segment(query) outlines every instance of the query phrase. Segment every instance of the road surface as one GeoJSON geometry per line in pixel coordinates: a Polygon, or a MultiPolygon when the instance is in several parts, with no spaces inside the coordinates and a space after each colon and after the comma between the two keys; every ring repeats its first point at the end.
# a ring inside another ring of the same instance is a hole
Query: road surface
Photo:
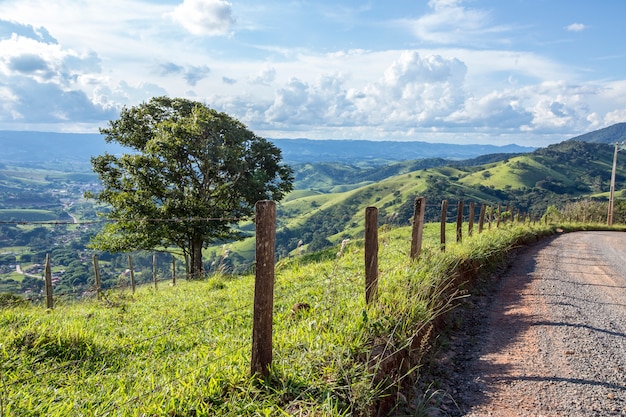
{"type": "Polygon", "coordinates": [[[430,408],[429,415],[436,416],[626,416],[626,232],[577,232],[559,235],[520,252],[512,262],[511,268],[501,277],[493,294],[472,301],[467,310],[467,327],[451,338],[451,348],[442,354],[437,365],[440,384],[435,396],[441,401],[430,408]]]}

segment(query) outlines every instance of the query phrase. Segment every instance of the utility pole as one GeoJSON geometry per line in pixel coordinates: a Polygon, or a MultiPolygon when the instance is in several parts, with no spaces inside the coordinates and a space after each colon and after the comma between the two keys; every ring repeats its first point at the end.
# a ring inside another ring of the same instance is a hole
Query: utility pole
{"type": "Polygon", "coordinates": [[[623,141],[621,147],[616,141],[615,146],[614,155],[611,180],[609,202],[607,220],[607,225],[611,227],[613,223],[614,201],[615,179],[616,175],[617,155],[619,150],[624,150],[626,147],[623,141]]]}

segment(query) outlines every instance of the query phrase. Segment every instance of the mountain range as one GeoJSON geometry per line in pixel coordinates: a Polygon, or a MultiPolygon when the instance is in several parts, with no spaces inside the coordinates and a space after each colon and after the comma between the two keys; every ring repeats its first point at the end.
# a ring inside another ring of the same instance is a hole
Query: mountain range
{"type": "MultiPolygon", "coordinates": [[[[478,144],[465,144],[433,143],[418,141],[323,140],[314,140],[303,138],[295,139],[268,139],[281,149],[285,162],[292,164],[322,162],[333,162],[353,164],[382,164],[388,162],[436,158],[455,161],[469,159],[491,154],[519,154],[531,152],[537,148],[513,144],[501,146],[478,144]]],[[[106,143],[103,136],[99,134],[45,132],[31,131],[0,131],[0,162],[46,164],[58,162],[89,163],[90,157],[106,152],[117,154],[124,152],[125,148],[113,143],[106,143]]],[[[571,139],[592,143],[611,143],[626,139],[626,123],[619,123],[603,129],[581,135],[571,139]]]]}
{"type": "MultiPolygon", "coordinates": [[[[379,163],[430,158],[443,158],[449,160],[461,160],[493,153],[523,153],[531,151],[535,148],[515,145],[500,146],[471,144],[465,145],[419,142],[352,140],[315,140],[299,138],[297,139],[268,139],[281,149],[284,161],[290,164],[313,162],[370,163],[379,163]]],[[[103,136],[99,134],[62,133],[50,132],[23,131],[0,131],[0,162],[38,165],[62,162],[83,163],[88,164],[91,156],[100,155],[106,151],[115,154],[123,153],[126,149],[114,143],[106,143],[103,136]]]]}

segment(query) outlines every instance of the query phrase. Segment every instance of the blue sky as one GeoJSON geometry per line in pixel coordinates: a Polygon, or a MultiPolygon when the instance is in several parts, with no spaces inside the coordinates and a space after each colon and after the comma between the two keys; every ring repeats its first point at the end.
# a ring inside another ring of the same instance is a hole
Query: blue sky
{"type": "Polygon", "coordinates": [[[279,138],[417,140],[432,142],[509,144],[542,146],[626,120],[626,24],[626,1],[552,0],[383,0],[376,1],[236,0],[0,0],[0,130],[93,132],[118,116],[121,107],[136,105],[154,96],[165,95],[195,99],[237,118],[262,137],[279,138]]]}

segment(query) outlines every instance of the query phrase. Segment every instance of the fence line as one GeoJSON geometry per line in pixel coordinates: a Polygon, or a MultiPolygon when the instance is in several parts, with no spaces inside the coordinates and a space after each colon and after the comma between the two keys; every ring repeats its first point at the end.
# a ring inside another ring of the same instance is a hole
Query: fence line
{"type": "MultiPolygon", "coordinates": [[[[251,373],[267,376],[272,362],[272,329],[274,298],[275,264],[276,209],[274,201],[257,202],[255,219],[256,235],[256,258],[254,303],[243,308],[254,307],[253,316],[251,373]]],[[[364,289],[367,305],[376,301],[376,292],[378,276],[378,208],[369,206],[366,210],[365,259],[366,280],[364,289]]],[[[414,204],[413,228],[411,236],[411,259],[418,259],[421,248],[422,233],[424,225],[423,214],[426,206],[424,197],[418,197],[414,204]]],[[[214,317],[204,318],[181,326],[177,326],[128,345],[127,347],[135,346],[181,330],[181,329],[202,324],[217,317],[221,317],[243,309],[238,307],[230,312],[218,312],[214,317]]],[[[446,236],[447,201],[443,200],[441,205],[442,211],[441,220],[441,249],[445,250],[446,236]]],[[[478,232],[483,232],[483,222],[487,207],[482,203],[478,232]]],[[[457,220],[457,236],[462,238],[462,232],[458,229],[459,217],[463,219],[462,213],[463,203],[459,201],[457,220]]],[[[157,289],[156,270],[156,255],[153,255],[153,278],[155,290],[157,289]]],[[[129,268],[131,272],[131,286],[134,293],[134,284],[132,259],[129,254],[129,268]]],[[[175,258],[172,258],[172,281],[175,282],[175,258]]],[[[98,275],[97,255],[94,255],[94,272],[98,275]]],[[[518,210],[517,220],[526,223],[526,213],[521,218],[518,210]]],[[[96,280],[96,291],[99,296],[101,291],[99,280],[96,280]]],[[[498,226],[502,216],[500,204],[498,206],[498,226]]],[[[154,392],[156,388],[133,398],[139,398],[154,392]]],[[[46,261],[46,271],[50,270],[49,254],[46,261]]],[[[493,207],[489,212],[489,227],[491,223],[493,207]]],[[[37,374],[20,382],[25,382],[41,374],[37,374]]],[[[168,382],[175,382],[181,379],[184,375],[168,382]]],[[[71,361],[66,366],[70,366],[78,361],[71,361]]],[[[467,227],[473,227],[473,221],[467,227]]],[[[507,213],[511,211],[507,206],[507,213]]],[[[511,221],[515,221],[512,215],[511,221]]]]}
{"type": "MultiPolygon", "coordinates": [[[[422,219],[417,221],[421,227],[414,228],[411,245],[411,259],[418,258],[421,245],[421,232],[424,222],[422,212],[427,207],[439,207],[434,204],[427,204],[424,197],[416,197],[414,204],[414,214],[412,223],[416,223],[416,215],[422,219]]],[[[516,215],[512,215],[514,208],[507,205],[503,215],[501,203],[499,203],[495,214],[497,221],[496,228],[502,223],[506,225],[507,217],[511,216],[511,221],[526,222],[526,213],[521,214],[519,208],[516,215]]],[[[448,200],[443,200],[441,204],[441,228],[440,247],[443,252],[446,248],[446,233],[445,228],[447,221],[448,200]]],[[[457,242],[462,242],[462,229],[464,217],[464,204],[462,200],[458,202],[456,230],[457,242]]],[[[206,221],[243,220],[228,217],[192,218],[183,219],[141,219],[145,220],[178,222],[185,221],[206,221]]],[[[97,255],[95,255],[93,260],[95,280],[95,289],[99,299],[102,295],[102,284],[100,278],[97,255]]],[[[54,303],[52,294],[53,288],[51,283],[45,285],[45,296],[47,308],[53,308],[54,303]]],[[[154,288],[158,290],[158,281],[166,281],[157,277],[156,253],[153,255],[152,280],[154,288]]],[[[129,254],[129,269],[131,290],[134,294],[136,286],[134,270],[131,257],[129,254]]],[[[475,215],[472,209],[475,203],[470,203],[468,235],[472,234],[475,215]]],[[[484,230],[482,226],[484,215],[483,211],[487,211],[486,203],[482,203],[481,212],[479,219],[479,234],[484,230]]],[[[172,272],[171,279],[174,286],[176,282],[175,258],[172,254],[172,272]]],[[[489,206],[489,229],[491,225],[491,219],[494,214],[495,206],[489,206]]],[[[50,257],[46,255],[46,267],[49,268],[50,257]]],[[[120,221],[115,219],[98,221],[101,222],[120,221]]],[[[27,222],[31,224],[44,224],[45,222],[27,222]]],[[[74,295],[66,292],[56,296],[74,295]]],[[[39,297],[32,297],[25,300],[35,300],[39,297]]],[[[55,224],[56,222],[46,222],[49,224],[55,224]]],[[[119,285],[110,289],[120,288],[119,285]]],[[[12,222],[21,224],[26,222],[12,222]]],[[[368,282],[373,282],[370,277],[368,282]]]]}

